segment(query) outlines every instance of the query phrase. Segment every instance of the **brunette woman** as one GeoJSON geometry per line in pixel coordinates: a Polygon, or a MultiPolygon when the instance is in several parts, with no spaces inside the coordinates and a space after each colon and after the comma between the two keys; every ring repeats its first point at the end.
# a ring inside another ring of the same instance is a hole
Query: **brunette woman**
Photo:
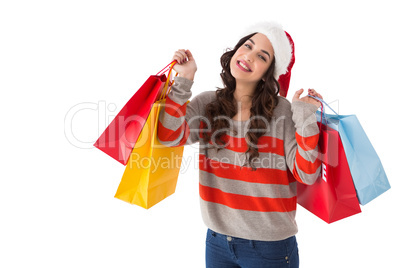
{"type": "MultiPolygon", "coordinates": [[[[315,113],[320,103],[309,96],[301,97],[303,89],[296,92],[291,103],[285,98],[278,95],[281,89],[278,80],[289,71],[294,49],[290,36],[276,22],[266,22],[252,27],[248,35],[241,39],[233,49],[223,54],[221,58],[223,87],[215,91],[206,91],[196,96],[187,104],[192,94],[191,89],[197,68],[193,55],[189,50],[179,50],[174,53],[173,59],[179,61],[173,68],[179,74],[167,98],[165,107],[161,112],[158,128],[158,139],[167,146],[178,146],[199,142],[199,188],[202,217],[208,228],[206,243],[206,266],[222,268],[229,267],[299,267],[298,248],[295,235],[298,229],[295,220],[297,198],[296,182],[308,184],[314,183],[320,174],[321,164],[318,158],[318,139],[319,133],[315,113]]],[[[308,94],[322,98],[315,90],[310,89],[308,94]]]]}

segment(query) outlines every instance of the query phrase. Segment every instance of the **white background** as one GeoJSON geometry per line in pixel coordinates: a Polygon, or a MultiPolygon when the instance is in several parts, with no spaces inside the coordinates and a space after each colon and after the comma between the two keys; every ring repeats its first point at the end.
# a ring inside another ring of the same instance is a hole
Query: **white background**
{"type": "Polygon", "coordinates": [[[235,46],[245,27],[257,21],[274,19],[281,22],[294,39],[296,55],[288,99],[300,88],[314,88],[342,114],[356,114],[380,157],[393,188],[362,208],[362,213],[329,225],[299,206],[297,217],[301,267],[395,267],[400,265],[401,219],[400,143],[400,134],[397,129],[400,122],[401,22],[398,1],[336,1],[332,2],[286,1],[102,1],[2,1],[0,5],[0,66],[1,110],[0,267],[204,267],[205,227],[200,216],[198,190],[197,146],[186,146],[176,193],[149,210],[127,204],[113,197],[125,167],[91,146],[114,116],[149,76],[169,63],[175,50],[181,48],[192,50],[198,66],[192,95],[221,86],[219,58],[226,48],[235,46]]]}

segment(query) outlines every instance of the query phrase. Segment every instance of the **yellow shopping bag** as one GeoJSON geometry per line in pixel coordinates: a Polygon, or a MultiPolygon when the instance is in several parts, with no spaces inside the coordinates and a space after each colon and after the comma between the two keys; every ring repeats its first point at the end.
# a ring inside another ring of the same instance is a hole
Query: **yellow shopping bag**
{"type": "Polygon", "coordinates": [[[114,197],[132,204],[135,204],[147,209],[151,207],[175,192],[179,172],[183,153],[184,146],[176,147],[166,147],[159,142],[157,136],[157,129],[159,114],[162,106],[165,102],[165,98],[154,103],[145,125],[139,137],[131,154],[121,181],[116,193],[114,197]]]}

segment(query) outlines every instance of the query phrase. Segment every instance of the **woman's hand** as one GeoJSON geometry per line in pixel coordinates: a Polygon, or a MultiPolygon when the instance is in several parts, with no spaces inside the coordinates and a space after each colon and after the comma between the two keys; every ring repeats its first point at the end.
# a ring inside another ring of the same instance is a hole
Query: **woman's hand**
{"type": "Polygon", "coordinates": [[[182,77],[186,78],[190,80],[194,80],[195,72],[197,71],[197,67],[196,63],[192,54],[189,50],[179,49],[181,50],[176,51],[174,55],[172,60],[177,60],[177,62],[174,66],[173,69],[178,73],[180,77],[182,77]]]}
{"type": "MultiPolygon", "coordinates": [[[[313,104],[319,108],[321,105],[321,103],[313,98],[307,96],[300,98],[301,94],[303,93],[304,89],[297,90],[291,102],[300,101],[308,103],[313,104]]],[[[313,89],[309,89],[308,92],[309,95],[315,96],[320,98],[323,99],[322,96],[313,89]]]]}

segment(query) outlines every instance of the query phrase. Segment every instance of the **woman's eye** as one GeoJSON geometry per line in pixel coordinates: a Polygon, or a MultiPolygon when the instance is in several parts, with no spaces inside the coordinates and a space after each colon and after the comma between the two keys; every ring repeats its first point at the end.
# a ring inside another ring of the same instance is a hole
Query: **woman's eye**
{"type": "Polygon", "coordinates": [[[251,48],[251,46],[249,44],[245,44],[245,47],[249,48],[250,50],[251,48]]]}
{"type": "Polygon", "coordinates": [[[259,57],[264,61],[266,61],[265,57],[264,57],[260,55],[259,57]]]}

